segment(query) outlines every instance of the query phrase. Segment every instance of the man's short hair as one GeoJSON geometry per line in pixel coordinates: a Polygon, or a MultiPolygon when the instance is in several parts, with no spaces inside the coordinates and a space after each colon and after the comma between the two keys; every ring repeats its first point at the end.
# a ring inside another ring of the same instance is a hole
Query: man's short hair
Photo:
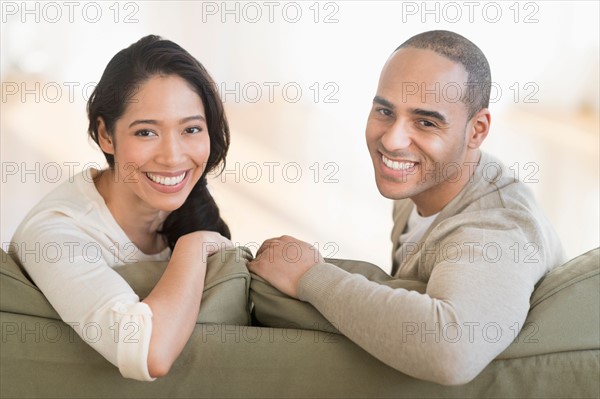
{"type": "MultiPolygon", "coordinates": [[[[468,111],[468,120],[480,110],[484,108],[488,108],[491,88],[491,74],[488,62],[482,51],[473,42],[458,34],[450,31],[440,30],[435,30],[422,33],[412,37],[399,46],[395,51],[404,48],[411,48],[431,50],[453,61],[462,65],[468,73],[467,86],[463,92],[460,101],[466,104],[468,111]]],[[[456,82],[462,85],[466,82],[456,82]]]]}

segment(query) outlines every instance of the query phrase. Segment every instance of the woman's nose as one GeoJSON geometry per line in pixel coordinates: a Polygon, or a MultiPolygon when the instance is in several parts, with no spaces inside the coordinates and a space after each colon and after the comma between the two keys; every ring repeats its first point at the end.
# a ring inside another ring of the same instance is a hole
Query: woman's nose
{"type": "Polygon", "coordinates": [[[182,141],[182,136],[176,133],[164,135],[159,148],[159,152],[157,160],[162,163],[170,166],[177,165],[182,162],[185,158],[186,149],[184,144],[182,141]]]}

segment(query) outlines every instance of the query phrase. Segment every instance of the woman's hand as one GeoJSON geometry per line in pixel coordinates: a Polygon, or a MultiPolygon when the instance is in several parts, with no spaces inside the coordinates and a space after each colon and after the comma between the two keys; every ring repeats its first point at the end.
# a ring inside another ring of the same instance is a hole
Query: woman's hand
{"type": "Polygon", "coordinates": [[[183,240],[182,245],[193,245],[201,249],[201,260],[206,261],[209,256],[219,251],[234,247],[234,244],[228,239],[217,232],[203,230],[205,231],[197,231],[181,236],[178,240],[175,249],[183,240]]]}

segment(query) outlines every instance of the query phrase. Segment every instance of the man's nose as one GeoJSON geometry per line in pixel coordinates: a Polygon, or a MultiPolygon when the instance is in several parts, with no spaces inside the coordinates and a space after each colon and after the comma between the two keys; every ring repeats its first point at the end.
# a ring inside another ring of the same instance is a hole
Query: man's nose
{"type": "Polygon", "coordinates": [[[381,141],[386,150],[391,151],[408,148],[412,142],[412,136],[409,128],[403,120],[397,120],[394,124],[389,126],[383,135],[381,141]]]}

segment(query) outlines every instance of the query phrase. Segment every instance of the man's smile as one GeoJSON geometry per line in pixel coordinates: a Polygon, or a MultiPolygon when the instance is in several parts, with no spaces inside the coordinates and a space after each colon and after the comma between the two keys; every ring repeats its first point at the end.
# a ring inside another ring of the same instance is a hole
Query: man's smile
{"type": "Polygon", "coordinates": [[[382,153],[381,158],[381,159],[385,166],[386,166],[391,169],[396,170],[405,170],[412,169],[416,164],[416,162],[406,161],[400,161],[392,160],[388,158],[384,155],[382,153]]]}

